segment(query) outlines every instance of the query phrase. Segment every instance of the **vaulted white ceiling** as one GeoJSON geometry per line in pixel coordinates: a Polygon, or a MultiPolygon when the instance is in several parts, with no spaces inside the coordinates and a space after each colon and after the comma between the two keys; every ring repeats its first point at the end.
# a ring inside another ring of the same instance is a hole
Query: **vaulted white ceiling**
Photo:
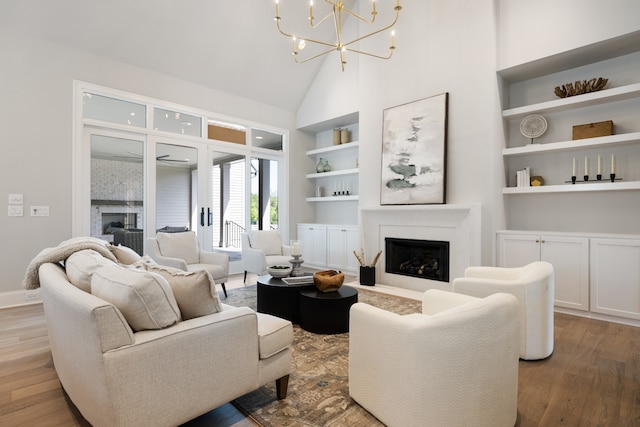
{"type": "MultiPolygon", "coordinates": [[[[0,5],[0,26],[25,36],[42,38],[71,47],[233,94],[294,111],[298,108],[318,70],[322,60],[316,60],[303,64],[295,64],[291,56],[291,42],[278,33],[274,22],[275,0],[3,0],[0,5]]],[[[280,0],[281,16],[286,12],[305,20],[308,13],[308,2],[300,0],[280,0]]]]}

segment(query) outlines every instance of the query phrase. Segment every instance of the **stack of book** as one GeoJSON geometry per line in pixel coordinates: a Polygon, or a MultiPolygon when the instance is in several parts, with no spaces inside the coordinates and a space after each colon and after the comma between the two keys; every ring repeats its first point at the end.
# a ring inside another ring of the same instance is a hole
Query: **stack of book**
{"type": "Polygon", "coordinates": [[[516,173],[516,186],[519,187],[528,187],[531,185],[530,182],[531,177],[530,174],[530,167],[526,167],[522,170],[518,170],[516,173]]]}

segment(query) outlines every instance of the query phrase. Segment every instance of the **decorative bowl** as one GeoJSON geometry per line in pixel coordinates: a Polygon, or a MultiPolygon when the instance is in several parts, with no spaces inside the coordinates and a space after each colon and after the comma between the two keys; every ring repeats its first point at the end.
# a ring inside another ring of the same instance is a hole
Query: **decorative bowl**
{"type": "Polygon", "coordinates": [[[289,276],[292,270],[292,266],[276,265],[272,266],[268,266],[267,271],[272,277],[277,278],[281,278],[289,276]]]}
{"type": "Polygon", "coordinates": [[[313,278],[315,284],[319,291],[324,292],[331,292],[336,291],[342,286],[344,279],[344,273],[333,270],[327,270],[314,273],[313,278]]]}

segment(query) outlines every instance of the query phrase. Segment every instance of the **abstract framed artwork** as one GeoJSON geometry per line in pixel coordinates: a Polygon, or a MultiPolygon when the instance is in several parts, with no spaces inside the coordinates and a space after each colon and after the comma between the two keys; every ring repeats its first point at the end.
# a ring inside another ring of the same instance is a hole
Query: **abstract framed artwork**
{"type": "Polygon", "coordinates": [[[381,185],[381,205],[420,204],[446,204],[445,191],[446,187],[447,120],[448,102],[448,92],[431,97],[383,110],[383,119],[381,185]]]}

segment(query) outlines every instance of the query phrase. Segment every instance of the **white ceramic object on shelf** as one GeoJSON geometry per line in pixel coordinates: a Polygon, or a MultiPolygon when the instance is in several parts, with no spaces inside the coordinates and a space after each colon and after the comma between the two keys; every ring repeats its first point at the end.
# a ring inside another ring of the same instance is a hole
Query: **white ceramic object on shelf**
{"type": "Polygon", "coordinates": [[[532,139],[537,138],[541,136],[546,132],[548,125],[546,119],[542,116],[537,114],[533,114],[525,117],[521,122],[520,126],[520,130],[523,136],[532,139]]]}
{"type": "Polygon", "coordinates": [[[292,270],[291,266],[284,266],[277,265],[279,266],[268,266],[267,271],[272,277],[277,278],[281,278],[289,276],[292,270]]]}

